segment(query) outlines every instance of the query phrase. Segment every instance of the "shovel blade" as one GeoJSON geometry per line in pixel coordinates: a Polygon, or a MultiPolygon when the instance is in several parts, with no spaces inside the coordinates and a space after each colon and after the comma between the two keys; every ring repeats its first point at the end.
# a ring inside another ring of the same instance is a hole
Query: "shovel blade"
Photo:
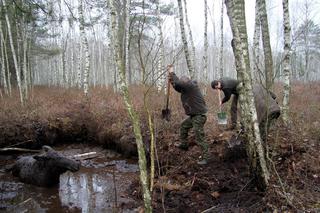
{"type": "Polygon", "coordinates": [[[170,109],[163,109],[162,112],[162,119],[164,119],[168,121],[169,121],[171,116],[171,112],[170,109]]]}

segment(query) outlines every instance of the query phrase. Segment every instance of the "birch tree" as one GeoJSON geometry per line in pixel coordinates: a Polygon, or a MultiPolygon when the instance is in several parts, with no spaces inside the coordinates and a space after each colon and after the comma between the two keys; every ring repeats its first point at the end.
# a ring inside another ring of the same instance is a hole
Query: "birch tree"
{"type": "Polygon", "coordinates": [[[290,74],[291,66],[290,68],[291,48],[291,33],[290,20],[289,7],[288,0],[283,0],[283,19],[284,39],[284,57],[283,64],[284,84],[284,93],[283,100],[282,113],[282,117],[286,125],[287,123],[288,125],[289,117],[288,115],[289,111],[289,107],[290,87],[291,89],[290,80],[290,74]]]}
{"type": "Polygon", "coordinates": [[[244,0],[225,0],[228,15],[233,35],[233,51],[234,49],[238,80],[242,83],[239,85],[240,95],[241,118],[244,125],[245,135],[247,139],[247,147],[246,147],[249,160],[251,174],[255,177],[259,187],[263,190],[268,186],[269,178],[269,171],[268,171],[261,139],[257,117],[256,109],[254,103],[254,99],[252,91],[252,86],[249,55],[245,14],[245,5],[244,0]]]}
{"type": "Polygon", "coordinates": [[[2,45],[3,45],[1,49],[1,53],[3,57],[3,67],[7,81],[6,81],[8,85],[8,93],[11,97],[12,92],[11,79],[11,74],[9,70],[9,65],[8,52],[6,44],[6,39],[5,41],[3,31],[1,26],[0,28],[1,32],[0,33],[2,45]]]}
{"type": "Polygon", "coordinates": [[[79,0],[79,5],[78,9],[79,15],[79,26],[81,42],[82,44],[85,57],[84,59],[85,61],[85,65],[83,79],[83,85],[84,93],[87,97],[88,93],[88,82],[90,66],[90,58],[89,51],[88,42],[85,31],[84,27],[84,23],[83,4],[83,0],[79,0]]]}
{"type": "Polygon", "coordinates": [[[157,88],[159,92],[164,86],[166,77],[167,76],[163,75],[164,69],[164,64],[163,66],[164,60],[164,40],[162,28],[162,20],[160,16],[160,4],[161,3],[157,2],[157,10],[158,28],[158,32],[160,51],[159,49],[158,64],[157,72],[160,77],[158,82],[157,80],[157,88]]]}
{"type": "Polygon", "coordinates": [[[223,59],[224,55],[223,52],[224,54],[224,37],[223,28],[224,22],[223,24],[224,10],[224,0],[222,0],[221,3],[221,9],[220,26],[220,40],[221,38],[220,43],[220,50],[219,65],[220,63],[219,77],[221,78],[223,77],[224,69],[223,59]]]}
{"type": "Polygon", "coordinates": [[[81,41],[78,45],[79,54],[78,56],[78,60],[77,75],[77,85],[79,89],[82,88],[82,63],[83,47],[82,43],[81,41]]]}
{"type": "Polygon", "coordinates": [[[8,79],[6,73],[7,73],[7,69],[5,57],[6,57],[4,49],[6,48],[6,44],[4,39],[2,27],[2,21],[0,18],[0,50],[1,48],[0,57],[1,62],[0,60],[1,73],[3,81],[4,89],[4,93],[7,95],[9,95],[8,82],[7,84],[8,79]]]}
{"type": "Polygon", "coordinates": [[[193,38],[191,27],[189,22],[187,6],[187,1],[185,0],[183,0],[184,6],[184,16],[188,30],[189,39],[191,46],[191,54],[192,52],[191,59],[191,63],[193,67],[194,71],[194,76],[192,77],[195,77],[196,71],[196,55],[195,51],[196,52],[194,43],[193,38]]]}
{"type": "MultiPolygon", "coordinates": [[[[207,0],[204,0],[204,46],[203,63],[203,68],[204,82],[208,82],[208,38],[207,34],[208,22],[208,9],[207,0]]],[[[207,92],[206,89],[207,87],[205,87],[204,90],[204,94],[205,96],[207,92]]]]}
{"type": "Polygon", "coordinates": [[[266,8],[266,4],[265,0],[257,0],[256,3],[258,5],[259,11],[259,15],[261,24],[262,38],[263,47],[264,55],[264,61],[265,81],[265,85],[268,91],[272,88],[274,72],[273,74],[273,63],[271,46],[270,41],[269,27],[268,22],[268,18],[266,8]]]}
{"type": "Polygon", "coordinates": [[[260,67],[259,69],[260,59],[260,42],[261,30],[260,13],[259,8],[257,3],[256,2],[255,9],[255,23],[254,27],[253,46],[253,77],[261,76],[259,75],[260,67]]]}
{"type": "Polygon", "coordinates": [[[313,17],[315,13],[316,1],[310,0],[303,1],[303,5],[300,9],[302,12],[301,16],[303,17],[302,23],[298,26],[294,25],[291,26],[296,28],[293,33],[293,39],[292,47],[293,51],[292,58],[295,63],[291,64],[293,65],[292,72],[299,71],[295,75],[299,80],[303,80],[306,82],[311,80],[315,80],[319,79],[319,71],[318,66],[320,59],[320,25],[315,23],[312,17],[313,17]]]}
{"type": "Polygon", "coordinates": [[[23,106],[24,104],[24,99],[22,89],[21,78],[20,69],[20,65],[19,65],[16,53],[16,48],[15,50],[14,43],[11,28],[10,20],[9,19],[8,12],[6,8],[6,0],[2,0],[3,3],[5,16],[8,33],[11,50],[14,62],[14,65],[16,73],[17,81],[20,97],[20,101],[23,106]]]}
{"type": "Polygon", "coordinates": [[[181,0],[177,0],[178,4],[179,14],[179,19],[180,25],[181,37],[183,45],[185,56],[186,61],[189,72],[189,76],[192,78],[193,78],[195,73],[194,69],[190,55],[188,45],[187,39],[185,31],[184,22],[183,17],[184,17],[183,13],[182,4],[181,0]]]}
{"type": "MultiPolygon", "coordinates": [[[[126,41],[121,39],[117,26],[119,27],[116,22],[117,17],[116,16],[117,14],[114,6],[115,2],[114,0],[110,0],[111,12],[112,34],[113,47],[115,55],[116,62],[116,66],[119,73],[119,78],[120,90],[126,107],[130,118],[132,123],[137,146],[139,159],[140,179],[143,191],[143,195],[145,212],[152,212],[151,203],[151,197],[149,189],[148,179],[146,157],[142,137],[140,125],[140,119],[137,113],[133,107],[131,98],[129,94],[129,91],[126,79],[126,68],[124,59],[126,56],[126,51],[121,50],[121,42],[126,41]]],[[[128,19],[126,19],[125,28],[125,32],[129,34],[128,19]]],[[[129,1],[126,1],[126,11],[129,11],[129,7],[130,5],[129,1]]],[[[125,36],[128,38],[128,35],[125,36]]],[[[130,14],[126,14],[127,16],[130,14]]]]}
{"type": "Polygon", "coordinates": [[[213,75],[214,79],[217,73],[218,74],[217,58],[216,55],[217,57],[216,50],[217,45],[216,36],[216,27],[214,15],[215,14],[214,10],[215,6],[215,1],[212,1],[212,8],[211,19],[213,31],[213,42],[212,55],[211,59],[212,57],[212,65],[213,75]]]}
{"type": "Polygon", "coordinates": [[[23,30],[24,31],[22,37],[23,46],[22,44],[23,53],[23,58],[22,67],[23,75],[24,93],[24,97],[27,98],[28,96],[28,90],[29,86],[28,75],[29,77],[28,70],[28,65],[27,67],[28,61],[27,57],[28,47],[28,39],[27,30],[25,26],[23,30]]]}

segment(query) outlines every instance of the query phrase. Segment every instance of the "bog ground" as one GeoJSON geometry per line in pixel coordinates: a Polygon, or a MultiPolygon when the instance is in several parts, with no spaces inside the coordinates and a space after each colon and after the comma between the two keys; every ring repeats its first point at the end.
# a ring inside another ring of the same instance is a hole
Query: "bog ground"
{"type": "MultiPolygon", "coordinates": [[[[270,186],[266,192],[259,191],[249,173],[245,152],[242,146],[245,142],[240,136],[236,141],[229,139],[237,137],[238,131],[228,131],[222,127],[218,126],[216,115],[218,111],[216,95],[210,88],[206,98],[209,109],[207,122],[205,126],[206,138],[210,148],[210,157],[208,165],[202,167],[196,163],[200,154],[200,148],[195,144],[192,132],[189,138],[190,147],[188,151],[179,150],[175,145],[178,141],[179,127],[181,121],[185,117],[178,94],[171,94],[170,107],[172,115],[170,122],[161,119],[161,110],[165,108],[165,95],[152,90],[148,94],[148,106],[153,115],[155,125],[157,154],[155,188],[153,194],[153,206],[155,212],[183,212],[200,212],[208,209],[212,212],[283,212],[320,212],[320,160],[319,156],[320,146],[320,82],[307,84],[295,83],[292,89],[291,104],[291,125],[287,128],[283,126],[281,119],[273,126],[267,140],[269,169],[272,174],[270,186]],[[232,149],[228,147],[235,145],[232,149]]],[[[67,144],[76,145],[86,144],[115,150],[125,158],[133,160],[137,158],[135,143],[131,124],[121,98],[110,89],[102,88],[92,88],[88,99],[84,98],[81,91],[70,89],[35,87],[31,98],[23,108],[20,104],[18,97],[7,97],[0,100],[0,144],[1,148],[12,146],[34,149],[40,148],[44,144],[56,147],[67,144]]],[[[135,107],[139,112],[142,122],[143,140],[148,151],[150,137],[143,102],[145,88],[133,87],[131,91],[135,107]]],[[[141,190],[139,184],[138,173],[136,173],[126,193],[135,203],[122,206],[127,211],[136,211],[142,204],[141,190]]],[[[278,84],[277,93],[279,102],[281,102],[281,88],[278,84]]],[[[64,208],[60,211],[73,211],[64,208]]]]}

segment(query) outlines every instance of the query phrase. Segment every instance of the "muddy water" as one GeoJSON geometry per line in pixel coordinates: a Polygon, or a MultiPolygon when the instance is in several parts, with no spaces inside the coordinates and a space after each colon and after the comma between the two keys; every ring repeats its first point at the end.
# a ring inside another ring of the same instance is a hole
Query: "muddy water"
{"type": "Polygon", "coordinates": [[[90,152],[98,152],[97,157],[81,161],[81,169],[75,173],[67,172],[61,175],[59,185],[49,188],[44,188],[22,183],[10,174],[3,171],[4,167],[15,161],[9,156],[0,156],[0,212],[81,212],[85,213],[98,212],[118,212],[115,210],[120,210],[120,212],[135,212],[136,203],[128,195],[128,190],[133,180],[138,177],[138,166],[136,162],[127,160],[122,158],[117,153],[96,147],[88,147],[76,145],[70,145],[62,147],[53,147],[67,156],[90,152]]]}

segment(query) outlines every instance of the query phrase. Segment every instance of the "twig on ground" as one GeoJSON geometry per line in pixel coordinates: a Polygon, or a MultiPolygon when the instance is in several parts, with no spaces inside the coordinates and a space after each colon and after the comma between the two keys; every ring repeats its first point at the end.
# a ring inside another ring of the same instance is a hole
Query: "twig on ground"
{"type": "Polygon", "coordinates": [[[0,153],[11,152],[27,152],[38,153],[42,151],[40,150],[34,150],[22,148],[2,148],[1,150],[0,148],[0,153]]]}
{"type": "Polygon", "coordinates": [[[269,158],[268,154],[267,157],[270,163],[272,164],[273,168],[274,171],[277,177],[281,187],[282,191],[282,193],[277,193],[280,195],[285,198],[285,199],[290,206],[297,210],[297,208],[293,203],[292,199],[289,198],[285,189],[284,185],[280,176],[278,172],[277,171],[275,164],[273,160],[269,158]]]}
{"type": "MultiPolygon", "coordinates": [[[[154,128],[155,134],[155,138],[154,145],[156,161],[158,166],[158,177],[160,177],[162,173],[163,173],[165,172],[161,171],[162,167],[160,165],[158,154],[157,143],[157,139],[156,141],[157,135],[157,127],[155,124],[154,128]]],[[[165,202],[165,193],[164,189],[165,190],[163,186],[160,187],[161,197],[161,201],[163,212],[166,213],[165,202]]]]}
{"type": "Polygon", "coordinates": [[[201,212],[202,213],[208,213],[217,208],[217,206],[214,206],[201,212]]]}
{"type": "Polygon", "coordinates": [[[32,198],[28,198],[28,199],[18,204],[18,206],[24,205],[25,204],[29,202],[30,201],[32,201],[32,198]]]}
{"type": "Polygon", "coordinates": [[[89,153],[77,154],[72,157],[79,160],[83,160],[95,158],[99,155],[98,154],[97,152],[87,152],[89,153]]]}
{"type": "Polygon", "coordinates": [[[196,174],[194,174],[191,185],[191,189],[193,186],[196,178],[196,174]]]}
{"type": "Polygon", "coordinates": [[[251,178],[241,189],[237,194],[237,199],[238,201],[237,206],[238,206],[240,201],[239,198],[240,193],[250,184],[248,183],[252,183],[250,182],[255,178],[251,178]]]}
{"type": "Polygon", "coordinates": [[[33,142],[33,140],[28,140],[26,141],[25,141],[11,145],[10,145],[4,148],[7,148],[19,145],[31,142],[33,142]]]}
{"type": "Polygon", "coordinates": [[[115,170],[113,166],[113,174],[112,172],[113,177],[114,191],[114,197],[115,195],[114,204],[115,206],[113,207],[117,210],[118,207],[117,202],[117,192],[116,183],[115,174],[115,170]]]}

